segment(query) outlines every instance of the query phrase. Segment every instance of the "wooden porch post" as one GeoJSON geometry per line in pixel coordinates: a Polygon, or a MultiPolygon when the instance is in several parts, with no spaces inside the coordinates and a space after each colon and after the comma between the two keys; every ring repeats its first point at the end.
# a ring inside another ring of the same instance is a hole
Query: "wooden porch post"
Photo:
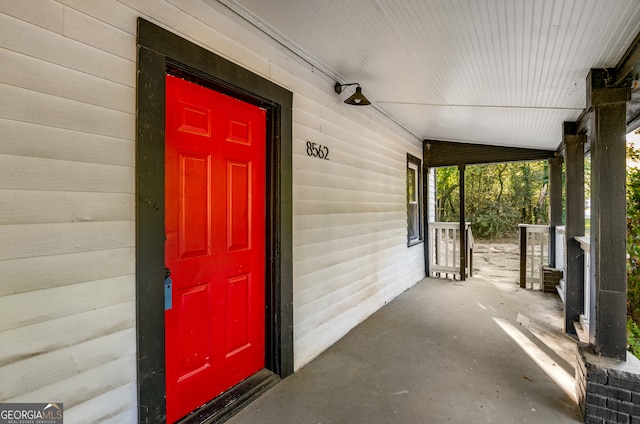
{"type": "Polygon", "coordinates": [[[576,335],[576,331],[574,325],[579,319],[584,307],[584,253],[575,237],[584,235],[585,230],[584,177],[584,147],[586,136],[582,135],[576,135],[576,123],[566,121],[563,125],[563,143],[565,147],[566,179],[565,177],[566,207],[565,250],[566,261],[565,266],[565,284],[566,288],[565,299],[565,333],[576,335]]]}
{"type": "Polygon", "coordinates": [[[525,289],[527,280],[527,226],[524,224],[519,224],[519,245],[520,253],[519,257],[520,261],[519,266],[519,287],[525,289]]]}
{"type": "Polygon", "coordinates": [[[467,252],[466,241],[466,227],[465,204],[465,165],[459,165],[459,199],[460,203],[459,207],[460,213],[460,227],[459,231],[460,237],[460,267],[461,281],[466,281],[466,268],[467,260],[466,256],[467,252]]]}
{"type": "Polygon", "coordinates": [[[423,216],[424,233],[423,237],[424,241],[424,248],[425,276],[430,277],[430,250],[432,241],[431,240],[432,235],[430,234],[429,225],[430,220],[429,216],[431,204],[430,203],[430,188],[431,168],[424,164],[423,167],[423,191],[424,195],[423,204],[424,205],[423,216]]]}
{"type": "Polygon", "coordinates": [[[555,227],[562,225],[562,196],[563,192],[562,181],[562,164],[563,162],[561,157],[549,158],[549,191],[550,195],[549,208],[550,240],[549,262],[551,267],[557,267],[556,260],[556,252],[555,227]]]}
{"type": "Polygon", "coordinates": [[[592,69],[587,78],[587,110],[592,108],[591,125],[591,233],[590,237],[592,273],[595,285],[595,325],[590,325],[590,342],[594,347],[596,354],[608,357],[624,360],[626,356],[627,337],[626,332],[626,308],[627,292],[626,269],[626,104],[630,99],[630,87],[614,88],[608,86],[609,81],[615,77],[615,69],[592,69]]]}

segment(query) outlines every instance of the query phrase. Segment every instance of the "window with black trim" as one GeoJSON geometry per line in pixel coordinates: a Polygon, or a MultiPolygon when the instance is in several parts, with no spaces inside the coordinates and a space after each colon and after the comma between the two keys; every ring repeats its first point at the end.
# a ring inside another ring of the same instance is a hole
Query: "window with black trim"
{"type": "Polygon", "coordinates": [[[422,183],[421,160],[407,153],[407,175],[406,179],[407,185],[407,211],[408,233],[408,246],[422,242],[423,238],[422,223],[422,183]]]}

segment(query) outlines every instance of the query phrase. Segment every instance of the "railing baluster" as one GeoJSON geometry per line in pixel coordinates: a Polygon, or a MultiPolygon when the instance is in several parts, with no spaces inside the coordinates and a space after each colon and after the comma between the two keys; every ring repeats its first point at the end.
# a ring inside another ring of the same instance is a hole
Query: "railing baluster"
{"type": "Polygon", "coordinates": [[[584,252],[584,275],[583,279],[584,283],[584,311],[580,318],[581,323],[587,335],[589,332],[589,327],[594,325],[595,316],[591,316],[592,295],[590,273],[590,240],[588,236],[586,237],[574,237],[579,243],[581,248],[584,252]]]}
{"type": "Polygon", "coordinates": [[[555,226],[555,241],[556,245],[555,252],[555,268],[561,270],[563,274],[558,286],[556,286],[559,294],[564,304],[565,301],[565,236],[565,226],[555,226]]]}
{"type": "Polygon", "coordinates": [[[450,273],[455,277],[460,275],[461,270],[460,263],[460,255],[461,241],[458,237],[465,236],[468,238],[467,243],[467,249],[469,253],[467,266],[472,263],[470,256],[473,246],[473,238],[470,228],[461,234],[459,230],[459,223],[447,222],[432,222],[428,224],[430,239],[429,268],[431,276],[438,276],[443,272],[447,277],[450,273]]]}
{"type": "Polygon", "coordinates": [[[543,289],[543,274],[541,271],[542,266],[548,264],[549,258],[549,226],[543,225],[537,225],[519,224],[521,233],[520,242],[526,244],[520,248],[521,254],[526,256],[526,258],[521,258],[521,278],[520,287],[524,288],[539,289],[543,289]]]}

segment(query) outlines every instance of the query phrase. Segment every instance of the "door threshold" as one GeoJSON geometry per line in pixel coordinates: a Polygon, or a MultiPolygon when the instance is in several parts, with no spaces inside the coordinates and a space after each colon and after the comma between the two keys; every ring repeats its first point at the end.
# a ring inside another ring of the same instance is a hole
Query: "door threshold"
{"type": "Polygon", "coordinates": [[[263,369],[244,380],[206,404],[177,422],[177,424],[218,424],[226,421],[242,409],[280,381],[280,377],[267,369],[263,369]]]}

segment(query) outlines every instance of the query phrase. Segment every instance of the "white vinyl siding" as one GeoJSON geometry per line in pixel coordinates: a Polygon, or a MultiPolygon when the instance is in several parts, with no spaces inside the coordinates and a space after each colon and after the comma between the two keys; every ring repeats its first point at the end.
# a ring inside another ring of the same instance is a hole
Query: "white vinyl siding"
{"type": "Polygon", "coordinates": [[[360,111],[346,105],[319,105],[311,100],[294,95],[294,233],[294,338],[295,365],[298,369],[332,344],[369,315],[419,280],[424,276],[423,248],[412,250],[406,248],[406,150],[420,153],[420,146],[385,130],[370,119],[362,120],[360,111]],[[329,147],[329,161],[308,156],[306,150],[307,140],[329,147]]]}
{"type": "Polygon", "coordinates": [[[346,106],[332,88],[335,81],[316,72],[298,58],[293,58],[268,39],[199,0],[25,0],[0,2],[0,273],[0,402],[64,402],[66,423],[136,422],[135,247],[135,131],[136,19],[140,15],[294,92],[293,129],[294,352],[295,368],[299,369],[376,310],[424,277],[423,250],[406,246],[406,205],[405,182],[406,152],[421,157],[421,142],[398,128],[372,108],[346,106]],[[306,156],[307,140],[329,147],[329,161],[306,156]]]}
{"type": "Polygon", "coordinates": [[[52,0],[0,2],[0,154],[0,345],[0,402],[47,402],[57,399],[65,404],[65,423],[99,422],[124,413],[136,420],[135,250],[134,143],[135,131],[135,37],[107,25],[93,26],[95,21],[52,0]],[[93,47],[87,37],[102,37],[103,47],[93,47]],[[100,399],[114,400],[111,405],[100,399]]]}

